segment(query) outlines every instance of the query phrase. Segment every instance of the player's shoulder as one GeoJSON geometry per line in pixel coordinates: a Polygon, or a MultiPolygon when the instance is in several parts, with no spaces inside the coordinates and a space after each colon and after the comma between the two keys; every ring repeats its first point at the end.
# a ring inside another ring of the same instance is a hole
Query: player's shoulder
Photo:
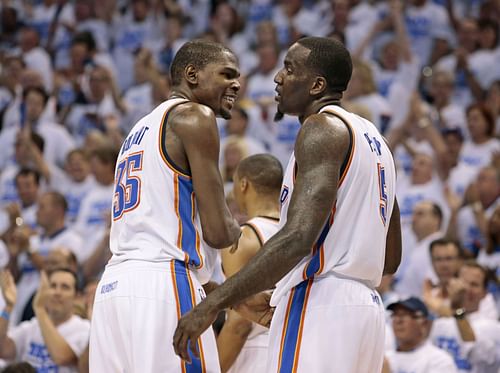
{"type": "Polygon", "coordinates": [[[176,106],[172,108],[169,116],[172,123],[179,122],[185,124],[198,125],[204,123],[208,121],[215,121],[215,115],[212,109],[205,105],[191,101],[187,101],[176,106]]]}

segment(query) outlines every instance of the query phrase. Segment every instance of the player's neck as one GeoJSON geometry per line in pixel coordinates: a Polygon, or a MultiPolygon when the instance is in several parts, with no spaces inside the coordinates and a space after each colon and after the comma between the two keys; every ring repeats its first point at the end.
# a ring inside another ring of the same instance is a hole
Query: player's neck
{"type": "Polygon", "coordinates": [[[259,216],[263,216],[273,218],[279,218],[279,208],[277,205],[275,200],[269,200],[262,199],[258,200],[254,200],[247,204],[247,214],[248,218],[253,218],[259,216]]]}
{"type": "Polygon", "coordinates": [[[187,91],[179,87],[174,89],[173,89],[169,97],[169,99],[181,99],[192,100],[192,94],[191,94],[187,91]]]}
{"type": "Polygon", "coordinates": [[[317,99],[312,102],[304,112],[303,115],[299,115],[299,120],[301,124],[311,115],[318,113],[323,107],[331,105],[335,105],[340,106],[341,102],[342,94],[336,93],[337,94],[326,95],[317,99]]]}

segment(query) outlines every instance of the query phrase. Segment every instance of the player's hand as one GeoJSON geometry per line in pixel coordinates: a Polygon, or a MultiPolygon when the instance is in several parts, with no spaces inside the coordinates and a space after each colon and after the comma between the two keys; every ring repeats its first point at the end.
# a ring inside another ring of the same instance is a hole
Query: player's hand
{"type": "Polygon", "coordinates": [[[257,294],[246,299],[246,300],[235,307],[234,308],[238,313],[247,319],[252,321],[256,323],[269,328],[274,312],[275,308],[270,306],[271,292],[262,292],[257,294]]]}
{"type": "Polygon", "coordinates": [[[218,309],[212,307],[205,301],[203,301],[189,312],[182,316],[178,323],[177,328],[174,334],[173,343],[175,353],[182,359],[190,363],[191,363],[191,357],[189,354],[188,348],[190,349],[192,354],[197,358],[199,358],[199,352],[197,346],[197,341],[200,336],[215,320],[219,311],[218,309]]]}

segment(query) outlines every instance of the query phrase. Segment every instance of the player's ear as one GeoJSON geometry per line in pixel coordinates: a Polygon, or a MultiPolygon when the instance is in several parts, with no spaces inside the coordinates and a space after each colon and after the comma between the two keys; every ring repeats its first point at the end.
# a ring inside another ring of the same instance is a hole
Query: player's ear
{"type": "Polygon", "coordinates": [[[244,192],[248,189],[249,183],[248,179],[246,177],[242,177],[239,184],[240,188],[241,191],[244,192]]]}
{"type": "Polygon", "coordinates": [[[188,65],[187,65],[184,71],[184,74],[187,81],[192,84],[197,84],[198,80],[197,70],[195,66],[191,64],[190,64],[188,65]]]}
{"type": "Polygon", "coordinates": [[[327,84],[327,83],[324,77],[318,76],[315,79],[313,84],[310,90],[310,94],[311,96],[315,96],[321,94],[326,90],[327,84]]]}

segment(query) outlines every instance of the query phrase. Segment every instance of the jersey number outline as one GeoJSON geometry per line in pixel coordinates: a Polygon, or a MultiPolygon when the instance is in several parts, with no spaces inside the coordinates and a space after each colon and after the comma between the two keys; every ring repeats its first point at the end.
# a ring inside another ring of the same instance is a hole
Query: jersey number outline
{"type": "Polygon", "coordinates": [[[381,163],[377,163],[378,175],[379,195],[380,199],[379,208],[381,219],[385,227],[387,220],[387,195],[385,177],[385,169],[381,163]]]}
{"type": "Polygon", "coordinates": [[[134,209],[139,205],[140,201],[141,181],[140,177],[136,173],[142,170],[143,151],[130,154],[118,164],[115,177],[115,184],[113,200],[113,220],[115,221],[120,219],[123,215],[125,213],[134,209]]]}

